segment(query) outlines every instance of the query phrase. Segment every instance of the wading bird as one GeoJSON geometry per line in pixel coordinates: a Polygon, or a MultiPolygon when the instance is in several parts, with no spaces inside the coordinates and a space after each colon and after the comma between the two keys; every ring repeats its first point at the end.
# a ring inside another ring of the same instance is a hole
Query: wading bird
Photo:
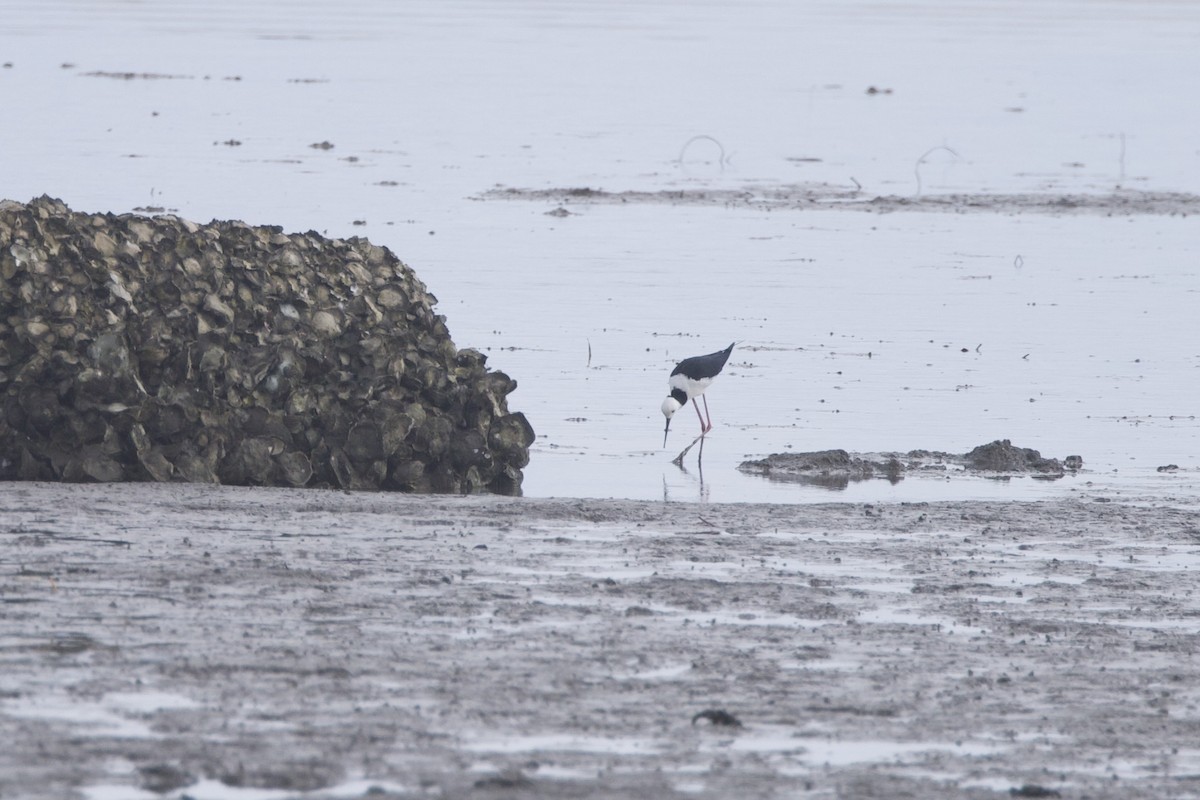
{"type": "Polygon", "coordinates": [[[707,402],[704,398],[704,416],[700,413],[699,405],[695,403],[695,398],[703,398],[704,392],[722,370],[736,343],[732,343],[725,350],[706,355],[687,358],[677,364],[671,373],[669,379],[670,392],[663,402],[661,411],[666,418],[666,426],[664,430],[664,448],[666,444],[671,419],[676,412],[691,399],[700,420],[701,438],[713,428],[708,412],[707,402]]]}

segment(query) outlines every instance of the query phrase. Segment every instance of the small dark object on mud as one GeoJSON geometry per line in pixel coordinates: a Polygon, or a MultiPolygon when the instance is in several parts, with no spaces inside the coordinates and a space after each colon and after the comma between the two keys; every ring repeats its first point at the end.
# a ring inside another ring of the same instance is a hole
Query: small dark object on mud
{"type": "Polygon", "coordinates": [[[1170,464],[1166,465],[1157,467],[1157,472],[1164,473],[1175,472],[1179,470],[1179,466],[1176,464],[1170,464]]]}
{"type": "Polygon", "coordinates": [[[1036,798],[1049,798],[1062,796],[1059,791],[1034,784],[1026,784],[1018,788],[1010,788],[1009,793],[1013,797],[1036,798]]]}
{"type": "Polygon", "coordinates": [[[483,353],[456,347],[425,286],[392,252],[358,237],[340,241],[226,220],[202,225],[175,217],[75,213],[61,201],[44,196],[27,204],[0,200],[0,415],[0,480],[191,482],[427,492],[519,492],[534,433],[522,413],[509,413],[505,397],[517,387],[514,379],[486,368],[483,353]]]}
{"type": "Polygon", "coordinates": [[[197,779],[185,770],[175,765],[169,764],[157,764],[139,768],[142,789],[159,794],[165,794],[196,783],[197,779]]]}
{"type": "Polygon", "coordinates": [[[692,719],[691,724],[694,726],[698,720],[706,720],[714,726],[742,727],[742,723],[735,716],[724,710],[720,709],[708,709],[696,714],[692,719]]]}
{"type": "Polygon", "coordinates": [[[525,774],[518,769],[509,769],[497,775],[489,776],[475,781],[473,787],[479,789],[518,789],[531,787],[533,783],[525,774]]]}
{"type": "Polygon", "coordinates": [[[1076,471],[1082,469],[1083,463],[1082,457],[1078,455],[1070,455],[1065,458],[1063,465],[1066,470],[1076,471]]]}

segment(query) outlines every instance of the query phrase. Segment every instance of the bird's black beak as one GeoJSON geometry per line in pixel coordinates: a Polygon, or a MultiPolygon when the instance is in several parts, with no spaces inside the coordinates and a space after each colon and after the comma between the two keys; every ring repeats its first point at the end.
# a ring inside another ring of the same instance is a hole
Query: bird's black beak
{"type": "Polygon", "coordinates": [[[665,448],[669,432],[670,419],[668,417],[664,431],[664,438],[663,447],[665,448]]]}

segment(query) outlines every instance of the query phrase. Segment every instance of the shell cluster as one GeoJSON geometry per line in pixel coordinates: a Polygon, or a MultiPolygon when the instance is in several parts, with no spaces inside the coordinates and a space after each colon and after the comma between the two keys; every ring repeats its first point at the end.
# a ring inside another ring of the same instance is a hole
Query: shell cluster
{"type": "Polygon", "coordinates": [[[62,201],[42,196],[28,204],[0,201],[0,479],[86,481],[184,481],[252,485],[327,486],[358,490],[518,493],[534,432],[522,413],[508,413],[506,397],[517,386],[507,375],[486,369],[483,353],[456,348],[422,281],[388,250],[358,237],[340,240],[229,221],[198,224],[170,215],[150,216],[73,213],[62,201]]]}

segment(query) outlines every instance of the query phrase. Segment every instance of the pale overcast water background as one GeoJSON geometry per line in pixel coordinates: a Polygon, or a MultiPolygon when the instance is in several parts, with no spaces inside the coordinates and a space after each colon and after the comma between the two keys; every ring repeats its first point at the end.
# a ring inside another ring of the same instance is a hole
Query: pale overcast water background
{"type": "Polygon", "coordinates": [[[556,203],[478,199],[490,187],[737,190],[816,182],[874,195],[913,195],[922,193],[1109,193],[1116,189],[1200,193],[1200,123],[1195,80],[1200,71],[1200,5],[1168,2],[571,2],[60,2],[0,3],[0,196],[23,200],[46,193],[93,212],[161,208],[196,221],[231,218],[342,237],[360,235],[393,249],[430,286],[459,346],[479,348],[521,383],[509,406],[526,413],[539,434],[525,482],[526,495],[730,501],[911,500],[1087,495],[1196,497],[1200,463],[1199,227],[1195,216],[758,210],[669,204],[574,205],[568,217],[546,216],[556,203]],[[1087,471],[1059,481],[875,480],[840,492],[767,482],[735,471],[743,458],[790,450],[966,450],[1000,437],[1055,457],[1081,454],[1087,471]],[[666,375],[678,359],[723,348],[734,339],[742,343],[707,397],[716,428],[705,446],[704,481],[669,464],[696,427],[690,408],[677,418],[669,447],[660,451],[666,375]]]}

